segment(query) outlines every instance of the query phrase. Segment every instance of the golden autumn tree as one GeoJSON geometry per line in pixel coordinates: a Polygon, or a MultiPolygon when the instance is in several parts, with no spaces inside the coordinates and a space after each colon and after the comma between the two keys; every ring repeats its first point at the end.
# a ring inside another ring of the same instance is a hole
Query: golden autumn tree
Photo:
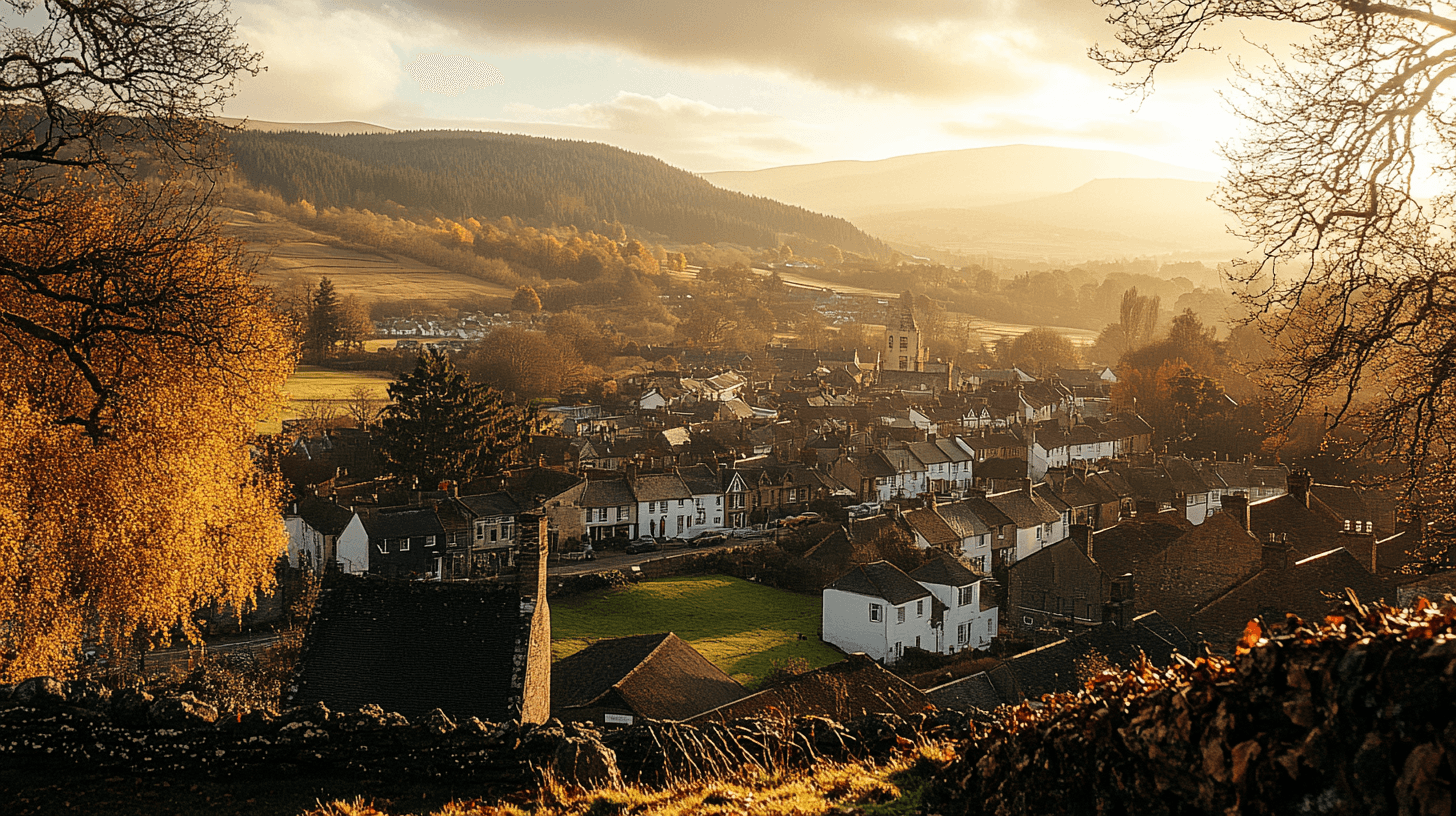
{"type": "Polygon", "coordinates": [[[82,638],[94,636],[119,647],[139,636],[192,631],[190,612],[216,600],[245,609],[256,590],[267,586],[284,543],[275,478],[256,467],[248,451],[255,421],[275,409],[294,351],[236,243],[221,239],[205,193],[223,162],[218,130],[207,118],[232,94],[233,77],[257,70],[258,56],[233,40],[233,25],[223,2],[6,0],[8,15],[0,41],[0,349],[0,616],[0,681],[42,674],[66,675],[82,638]]]}
{"type": "Polygon", "coordinates": [[[137,635],[190,629],[189,613],[214,600],[246,608],[255,591],[271,582],[272,567],[285,546],[276,480],[255,466],[247,448],[256,420],[276,409],[294,352],[237,244],[222,238],[203,208],[180,188],[117,190],[71,185],[38,198],[26,223],[0,223],[0,413],[0,676],[10,680],[38,674],[64,674],[84,634],[122,644],[137,635]]]}

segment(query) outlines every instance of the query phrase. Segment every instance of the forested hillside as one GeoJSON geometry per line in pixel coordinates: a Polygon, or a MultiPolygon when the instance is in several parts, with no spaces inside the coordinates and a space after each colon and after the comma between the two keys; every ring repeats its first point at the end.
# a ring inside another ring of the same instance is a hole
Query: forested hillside
{"type": "Polygon", "coordinates": [[[607,224],[620,223],[684,243],[727,242],[767,248],[785,242],[808,250],[830,245],[872,257],[888,254],[883,244],[844,221],[758,197],[723,190],[694,175],[649,157],[602,144],[493,133],[435,131],[337,136],[313,133],[265,133],[242,131],[228,135],[239,171],[248,184],[321,207],[381,208],[387,202],[452,218],[494,218],[505,216],[599,231],[607,224]]]}

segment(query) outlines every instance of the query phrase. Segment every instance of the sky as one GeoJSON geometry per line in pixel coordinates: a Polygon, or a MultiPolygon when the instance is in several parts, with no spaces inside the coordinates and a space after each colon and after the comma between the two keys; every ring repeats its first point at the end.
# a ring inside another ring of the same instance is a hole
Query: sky
{"type": "Polygon", "coordinates": [[[873,160],[914,153],[1011,144],[1029,144],[1120,150],[1204,171],[1220,172],[1217,144],[1236,134],[1237,120],[1221,96],[1231,72],[1229,56],[1251,54],[1240,30],[1217,31],[1225,51],[1193,55],[1160,75],[1156,93],[1144,102],[1114,88],[1115,77],[1087,58],[1088,46],[1113,44],[1113,32],[1093,0],[719,0],[492,0],[485,2],[446,0],[232,0],[240,38],[262,54],[266,72],[242,79],[225,115],[277,122],[361,121],[397,129],[463,129],[501,131],[603,142],[650,155],[690,171],[746,170],[838,160],[873,160]]]}

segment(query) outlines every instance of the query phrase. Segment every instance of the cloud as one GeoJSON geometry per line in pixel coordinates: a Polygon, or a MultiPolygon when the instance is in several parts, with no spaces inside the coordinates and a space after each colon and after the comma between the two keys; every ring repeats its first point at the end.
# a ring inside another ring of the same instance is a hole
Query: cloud
{"type": "MultiPolygon", "coordinates": [[[[555,0],[547,2],[462,3],[451,0],[402,0],[406,7],[458,33],[482,37],[498,48],[520,48],[547,45],[565,48],[596,47],[667,63],[713,70],[737,69],[797,79],[842,92],[934,100],[1005,97],[1038,85],[1047,62],[1076,63],[1081,70],[1096,71],[1082,54],[1099,29],[1101,13],[1093,4],[1066,0],[921,0],[909,4],[876,0],[740,0],[724,3],[684,3],[679,0],[619,0],[608,6],[594,0],[555,0]]],[[[373,0],[340,0],[361,9],[378,9],[373,0]]]]}
{"type": "Polygon", "coordinates": [[[520,104],[508,106],[506,112],[515,122],[493,122],[489,125],[519,132],[600,141],[662,158],[670,164],[698,171],[746,168],[800,161],[816,153],[811,143],[823,135],[806,124],[748,109],[729,109],[669,94],[657,97],[621,91],[611,100],[546,109],[520,104]]]}
{"type": "Polygon", "coordinates": [[[423,90],[450,96],[457,96],[466,92],[503,84],[504,80],[499,70],[490,64],[476,60],[468,56],[425,53],[416,58],[404,67],[416,80],[423,90]]]}
{"type": "Polygon", "coordinates": [[[239,38],[262,53],[266,72],[239,80],[239,94],[228,110],[261,119],[313,122],[360,117],[391,105],[403,74],[394,46],[406,39],[403,28],[380,16],[356,10],[325,9],[312,0],[304,0],[284,7],[267,2],[249,2],[237,4],[239,38]]]}

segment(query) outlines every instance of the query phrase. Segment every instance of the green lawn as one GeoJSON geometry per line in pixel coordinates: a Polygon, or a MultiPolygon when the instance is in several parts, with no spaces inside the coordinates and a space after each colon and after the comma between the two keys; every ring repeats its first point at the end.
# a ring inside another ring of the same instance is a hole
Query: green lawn
{"type": "Polygon", "coordinates": [[[814,669],[843,659],[841,654],[818,639],[822,611],[820,598],[774,589],[723,575],[682,577],[647,581],[626,587],[552,601],[553,660],[559,660],[601,639],[670,631],[691,644],[717,667],[748,687],[757,684],[773,669],[773,662],[799,657],[814,669]]]}

